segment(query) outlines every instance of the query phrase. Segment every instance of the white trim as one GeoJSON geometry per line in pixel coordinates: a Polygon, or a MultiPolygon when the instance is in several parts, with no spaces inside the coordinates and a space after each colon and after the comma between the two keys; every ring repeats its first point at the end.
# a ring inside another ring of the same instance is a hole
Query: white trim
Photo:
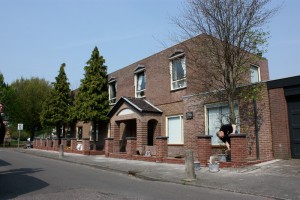
{"type": "Polygon", "coordinates": [[[168,145],[183,145],[184,143],[184,124],[183,119],[184,121],[183,115],[173,115],[171,116],[166,116],[166,136],[170,138],[169,135],[169,125],[168,121],[169,123],[168,119],[171,118],[175,118],[179,117],[180,121],[180,131],[181,129],[180,138],[180,143],[169,143],[169,139],[168,141],[168,145]]]}
{"type": "Polygon", "coordinates": [[[174,91],[188,87],[187,86],[187,78],[186,76],[187,72],[186,61],[186,57],[178,58],[181,56],[179,55],[184,55],[184,53],[180,54],[174,57],[173,56],[171,60],[170,58],[169,69],[170,67],[170,77],[171,77],[170,81],[171,87],[171,91],[174,91]],[[177,81],[173,81],[173,61],[177,59],[175,58],[182,59],[182,66],[184,66],[184,70],[185,76],[184,78],[176,80],[177,81]],[[184,81],[184,86],[175,88],[173,87],[173,83],[178,82],[180,81],[184,81]]]}
{"type": "Polygon", "coordinates": [[[142,112],[142,109],[138,107],[127,99],[128,98],[124,97],[122,98],[128,103],[139,111],[142,112]]]}
{"type": "Polygon", "coordinates": [[[134,112],[132,109],[126,108],[122,110],[117,114],[117,116],[121,116],[126,115],[133,114],[134,112]]]}
{"type": "Polygon", "coordinates": [[[135,94],[135,98],[144,98],[146,96],[144,91],[146,91],[146,77],[145,69],[141,69],[136,72],[134,72],[134,82],[135,94]],[[145,88],[144,90],[141,90],[137,91],[138,85],[138,75],[141,74],[142,72],[144,76],[145,88]],[[144,92],[144,95],[143,96],[139,96],[137,95],[138,91],[140,94],[140,92],[144,92]]]}
{"type": "Polygon", "coordinates": [[[160,112],[162,112],[159,108],[155,106],[145,99],[144,100],[144,101],[156,109],[160,112]]]}
{"type": "Polygon", "coordinates": [[[258,82],[261,82],[261,71],[260,73],[261,69],[260,71],[260,66],[259,66],[255,64],[250,64],[250,83],[258,83],[256,82],[252,82],[251,79],[251,69],[252,67],[256,67],[257,68],[258,78],[258,82]]]}
{"type": "Polygon", "coordinates": [[[169,58],[169,60],[173,60],[177,58],[185,55],[185,53],[183,52],[181,53],[180,53],[169,58]]]}

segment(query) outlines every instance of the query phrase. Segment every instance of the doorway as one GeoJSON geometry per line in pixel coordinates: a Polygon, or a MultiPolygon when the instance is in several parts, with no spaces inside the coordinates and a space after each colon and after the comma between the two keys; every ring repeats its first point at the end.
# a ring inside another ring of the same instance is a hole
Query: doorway
{"type": "Polygon", "coordinates": [[[298,95],[296,96],[292,96],[287,98],[288,112],[289,122],[290,136],[291,144],[291,148],[292,158],[296,158],[299,159],[300,157],[300,96],[298,95]]]}

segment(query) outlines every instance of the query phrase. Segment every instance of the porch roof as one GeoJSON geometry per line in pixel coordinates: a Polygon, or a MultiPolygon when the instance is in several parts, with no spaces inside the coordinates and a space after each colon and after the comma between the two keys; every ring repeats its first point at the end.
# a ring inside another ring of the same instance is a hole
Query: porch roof
{"type": "Polygon", "coordinates": [[[133,108],[139,112],[144,113],[157,113],[161,114],[162,112],[160,109],[156,107],[146,100],[141,98],[127,97],[121,97],[118,101],[110,111],[107,115],[108,117],[112,117],[118,109],[123,103],[126,103],[133,108]]]}

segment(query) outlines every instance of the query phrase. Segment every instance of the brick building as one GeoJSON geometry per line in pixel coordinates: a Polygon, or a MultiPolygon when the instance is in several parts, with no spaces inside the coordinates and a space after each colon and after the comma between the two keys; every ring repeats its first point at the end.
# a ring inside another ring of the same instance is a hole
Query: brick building
{"type": "MultiPolygon", "coordinates": [[[[217,154],[221,152],[225,145],[215,136],[222,123],[227,123],[226,117],[229,111],[226,101],[220,101],[210,97],[205,87],[197,86],[190,81],[199,75],[193,69],[195,55],[193,49],[206,40],[201,36],[196,38],[197,44],[193,38],[184,42],[171,47],[114,72],[108,75],[109,91],[109,99],[112,110],[109,112],[110,124],[99,126],[97,141],[101,149],[110,152],[112,156],[123,158],[115,155],[145,155],[148,151],[153,155],[162,154],[169,158],[183,158],[186,150],[193,149],[195,158],[200,160],[199,155],[204,152],[199,150],[199,144],[207,147],[207,142],[199,142],[200,138],[206,138],[202,141],[209,141],[209,150],[204,154],[217,154]]],[[[290,114],[294,108],[299,107],[299,77],[292,78],[284,81],[269,81],[268,63],[266,59],[262,59],[248,65],[251,72],[245,80],[246,88],[258,82],[262,83],[262,95],[260,99],[247,104],[237,100],[235,110],[238,117],[237,122],[238,131],[246,135],[246,148],[237,151],[243,151],[246,160],[269,160],[275,158],[299,157],[299,135],[299,130],[296,125],[291,125],[291,118],[299,120],[296,113],[290,114]],[[292,140],[289,131],[292,127],[295,132],[292,140]],[[252,116],[245,115],[252,112],[252,116]]],[[[76,139],[90,138],[90,125],[79,122],[76,126],[76,139]]],[[[201,73],[205,75],[205,69],[198,69],[201,73]]]]}
{"type": "Polygon", "coordinates": [[[292,158],[300,158],[300,76],[295,76],[287,78],[269,81],[267,82],[270,101],[271,118],[272,130],[272,142],[274,154],[274,157],[283,159],[292,158]]]}
{"type": "MultiPolygon", "coordinates": [[[[192,50],[200,43],[195,43],[194,38],[169,48],[114,72],[108,75],[109,83],[109,96],[112,109],[109,114],[110,120],[110,129],[108,137],[114,139],[113,153],[125,151],[125,143],[126,137],[137,137],[137,143],[136,149],[138,154],[144,155],[148,149],[155,155],[155,138],[159,136],[167,136],[167,145],[168,157],[183,157],[186,149],[193,149],[195,158],[198,158],[197,147],[197,136],[202,135],[212,135],[211,143],[213,150],[213,154],[220,152],[224,145],[217,138],[215,134],[220,127],[221,123],[226,123],[226,120],[219,120],[220,116],[228,115],[228,106],[225,102],[220,102],[208,97],[207,92],[204,87],[200,86],[196,87],[188,80],[195,77],[195,71],[192,70],[194,55],[192,50]],[[157,112],[146,112],[141,104],[146,104],[157,112]]],[[[249,136],[255,137],[254,133],[254,126],[245,126],[243,121],[238,121],[238,130],[243,133],[246,133],[248,141],[247,145],[249,153],[246,157],[256,159],[256,148],[260,152],[259,158],[268,160],[273,158],[272,146],[269,141],[272,140],[268,93],[264,86],[264,94],[261,101],[257,102],[257,106],[263,107],[266,112],[262,113],[265,122],[260,127],[259,142],[259,147],[255,148],[257,141],[249,136]]],[[[261,59],[255,63],[249,64],[254,75],[247,77],[248,84],[252,82],[263,82],[269,79],[268,65],[267,60],[261,59]]],[[[238,116],[241,109],[237,101],[236,110],[238,116]]],[[[206,41],[200,36],[197,40],[206,41]]]]}

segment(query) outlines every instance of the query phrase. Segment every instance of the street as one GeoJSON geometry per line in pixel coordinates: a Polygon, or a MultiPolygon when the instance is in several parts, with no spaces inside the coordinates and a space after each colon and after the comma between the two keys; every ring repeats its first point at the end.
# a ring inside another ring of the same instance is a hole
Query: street
{"type": "Polygon", "coordinates": [[[182,199],[260,199],[265,199],[265,198],[213,189],[203,188],[170,183],[142,180],[133,176],[106,171],[91,167],[47,158],[39,157],[18,152],[11,149],[0,149],[0,199],[92,199],[182,199]]]}

